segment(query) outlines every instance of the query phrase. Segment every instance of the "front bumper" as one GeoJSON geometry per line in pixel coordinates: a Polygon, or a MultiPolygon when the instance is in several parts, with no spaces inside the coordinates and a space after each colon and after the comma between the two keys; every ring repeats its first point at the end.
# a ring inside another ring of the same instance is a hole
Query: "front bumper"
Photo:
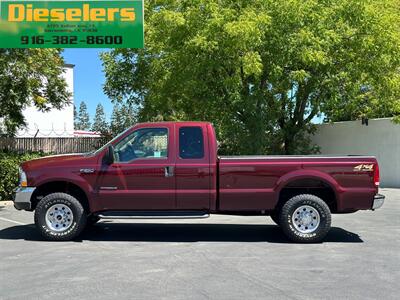
{"type": "Polygon", "coordinates": [[[381,194],[378,194],[374,196],[374,202],[373,200],[372,210],[374,210],[379,208],[384,204],[385,196],[381,194]]]}
{"type": "Polygon", "coordinates": [[[31,197],[36,188],[34,187],[19,187],[15,190],[13,199],[14,203],[14,207],[19,210],[31,210],[31,197]]]}

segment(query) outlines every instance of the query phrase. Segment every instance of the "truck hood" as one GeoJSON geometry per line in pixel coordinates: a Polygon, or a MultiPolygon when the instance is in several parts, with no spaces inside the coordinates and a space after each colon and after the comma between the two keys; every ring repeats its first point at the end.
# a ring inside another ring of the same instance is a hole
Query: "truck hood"
{"type": "Polygon", "coordinates": [[[27,161],[21,164],[22,169],[25,171],[31,171],[36,170],[41,168],[56,167],[61,167],[74,165],[79,164],[83,165],[86,161],[88,162],[93,160],[93,156],[87,153],[78,153],[74,154],[53,155],[27,161]]]}

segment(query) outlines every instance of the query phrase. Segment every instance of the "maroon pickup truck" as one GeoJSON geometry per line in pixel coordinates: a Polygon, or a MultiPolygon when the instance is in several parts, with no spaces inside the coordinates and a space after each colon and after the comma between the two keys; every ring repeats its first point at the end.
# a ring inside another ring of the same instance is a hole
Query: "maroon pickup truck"
{"type": "Polygon", "coordinates": [[[210,214],[269,215],[282,229],[289,239],[296,242],[319,242],[325,237],[331,227],[331,213],[345,213],[378,208],[384,203],[384,196],[378,194],[379,170],[375,157],[361,156],[327,157],[317,156],[253,156],[217,157],[217,143],[214,129],[209,122],[163,122],[138,124],[127,130],[96,151],[92,153],[51,156],[22,163],[20,170],[20,183],[14,197],[14,204],[16,208],[35,212],[35,223],[42,235],[49,240],[69,240],[78,236],[87,224],[92,224],[101,219],[164,218],[205,218],[210,214]]]}

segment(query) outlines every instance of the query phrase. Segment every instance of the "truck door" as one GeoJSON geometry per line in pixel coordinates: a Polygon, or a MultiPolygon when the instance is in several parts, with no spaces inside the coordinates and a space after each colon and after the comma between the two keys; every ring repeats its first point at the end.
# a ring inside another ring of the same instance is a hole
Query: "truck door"
{"type": "Polygon", "coordinates": [[[184,210],[210,210],[210,164],[209,143],[207,137],[207,129],[206,125],[191,125],[176,123],[176,146],[177,144],[175,173],[176,177],[176,192],[177,208],[184,210]]]}
{"type": "Polygon", "coordinates": [[[151,126],[147,125],[136,128],[129,134],[114,145],[115,159],[114,163],[107,167],[100,176],[98,190],[99,195],[98,200],[104,210],[161,210],[176,209],[174,166],[175,168],[174,127],[172,124],[151,126]]]}

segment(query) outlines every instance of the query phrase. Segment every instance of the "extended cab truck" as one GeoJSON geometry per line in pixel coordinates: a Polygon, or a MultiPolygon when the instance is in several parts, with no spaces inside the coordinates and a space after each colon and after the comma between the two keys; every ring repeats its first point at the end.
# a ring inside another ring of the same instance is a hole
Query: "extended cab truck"
{"type": "Polygon", "coordinates": [[[22,163],[20,170],[20,185],[15,194],[14,203],[16,208],[35,212],[35,223],[42,235],[49,240],[69,240],[75,238],[87,224],[94,223],[100,219],[155,218],[203,218],[211,214],[270,215],[290,239],[297,242],[321,242],[331,227],[331,213],[345,213],[378,208],[383,204],[384,196],[378,194],[379,172],[377,160],[373,157],[361,156],[328,157],[316,156],[254,156],[218,157],[215,130],[209,122],[162,122],[139,124],[127,130],[93,153],[51,156],[22,163]]]}

